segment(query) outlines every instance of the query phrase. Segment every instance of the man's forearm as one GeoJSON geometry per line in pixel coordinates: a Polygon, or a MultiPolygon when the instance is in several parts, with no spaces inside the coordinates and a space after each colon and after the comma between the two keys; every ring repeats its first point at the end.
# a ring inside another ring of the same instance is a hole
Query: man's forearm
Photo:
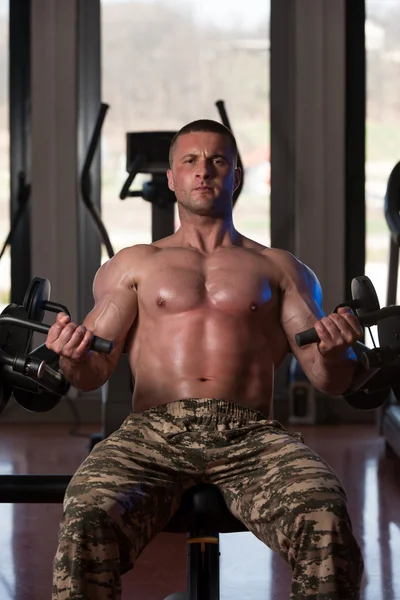
{"type": "Polygon", "coordinates": [[[100,354],[92,353],[84,363],[76,362],[60,356],[60,367],[64,376],[73,386],[79,390],[86,392],[94,390],[102,386],[108,379],[110,375],[110,367],[105,357],[100,354]]]}
{"type": "Polygon", "coordinates": [[[374,377],[380,369],[376,368],[366,370],[352,350],[348,355],[343,357],[342,361],[332,361],[323,357],[322,355],[318,354],[313,366],[313,377],[311,383],[318,389],[324,393],[328,394],[337,395],[354,392],[362,388],[367,387],[367,382],[374,377]]]}
{"type": "Polygon", "coordinates": [[[318,353],[315,359],[312,370],[312,377],[311,382],[315,388],[326,394],[335,395],[341,395],[351,387],[357,371],[357,359],[351,352],[344,356],[342,360],[332,360],[324,357],[318,353]]]}

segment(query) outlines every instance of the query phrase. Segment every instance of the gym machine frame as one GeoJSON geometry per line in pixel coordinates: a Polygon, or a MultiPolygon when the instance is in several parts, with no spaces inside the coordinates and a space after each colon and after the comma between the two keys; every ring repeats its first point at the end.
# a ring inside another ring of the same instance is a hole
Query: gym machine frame
{"type": "MultiPolygon", "coordinates": [[[[384,200],[384,211],[390,234],[389,264],[386,305],[388,306],[395,305],[397,299],[400,239],[400,161],[394,167],[389,177],[388,181],[386,194],[384,200]]],[[[400,383],[399,386],[391,392],[386,403],[379,409],[378,416],[378,424],[379,432],[385,439],[386,445],[400,458],[400,406],[399,402],[400,394],[400,383]]]]}

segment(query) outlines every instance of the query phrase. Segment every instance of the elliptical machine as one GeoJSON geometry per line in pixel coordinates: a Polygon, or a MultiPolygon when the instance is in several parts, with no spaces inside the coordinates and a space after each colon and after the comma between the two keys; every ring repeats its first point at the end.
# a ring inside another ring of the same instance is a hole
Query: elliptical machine
{"type": "MultiPolygon", "coordinates": [[[[384,200],[384,212],[390,233],[389,266],[388,274],[387,295],[386,302],[388,307],[396,304],[397,298],[400,243],[400,161],[394,167],[389,177],[388,181],[386,194],[384,200]]],[[[380,434],[384,436],[387,446],[400,458],[400,381],[398,386],[393,388],[385,405],[380,408],[378,416],[378,425],[380,434]]]]}

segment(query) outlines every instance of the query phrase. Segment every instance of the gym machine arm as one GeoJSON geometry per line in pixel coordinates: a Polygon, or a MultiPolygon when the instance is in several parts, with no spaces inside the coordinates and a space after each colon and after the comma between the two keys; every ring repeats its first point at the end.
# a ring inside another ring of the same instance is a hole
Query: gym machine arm
{"type": "MultiPolygon", "coordinates": [[[[366,374],[371,371],[371,377],[366,379],[359,389],[342,394],[347,402],[356,408],[367,410],[377,408],[384,403],[392,388],[398,386],[399,381],[400,351],[399,335],[400,329],[400,306],[393,306],[375,309],[377,300],[374,288],[367,278],[363,277],[363,287],[366,279],[368,285],[359,292],[356,299],[340,305],[346,305],[355,308],[360,324],[367,327],[378,325],[378,333],[381,347],[369,348],[360,342],[356,343],[353,348],[358,358],[359,368],[366,374]],[[365,312],[368,307],[375,308],[369,312],[365,312]]],[[[319,337],[314,327],[295,335],[295,341],[299,347],[319,341],[319,337]]],[[[355,282],[360,278],[355,278],[355,282]]]]}
{"type": "MultiPolygon", "coordinates": [[[[20,390],[22,385],[18,373],[30,379],[38,380],[41,386],[51,392],[61,396],[67,393],[69,385],[61,373],[48,366],[44,360],[37,359],[34,355],[23,355],[11,356],[2,350],[0,350],[0,364],[4,365],[3,371],[9,374],[8,381],[13,381],[14,371],[16,375],[14,378],[15,383],[20,382],[20,390]]],[[[0,314],[0,327],[6,325],[10,325],[23,328],[41,333],[47,334],[51,326],[42,323],[20,318],[9,314],[0,314]]],[[[93,351],[109,354],[113,347],[113,343],[98,336],[93,336],[91,347],[93,351]]]]}
{"type": "MultiPolygon", "coordinates": [[[[42,323],[46,311],[70,313],[64,305],[50,301],[50,282],[46,279],[34,278],[27,289],[22,306],[12,304],[6,307],[0,317],[0,414],[4,409],[12,392],[16,401],[28,410],[41,412],[52,409],[69,390],[70,384],[58,369],[59,358],[57,354],[48,349],[44,344],[29,352],[32,331],[47,334],[50,328],[47,324],[42,323]]],[[[113,350],[114,343],[97,336],[93,336],[91,347],[93,351],[109,354],[113,350]]]]}

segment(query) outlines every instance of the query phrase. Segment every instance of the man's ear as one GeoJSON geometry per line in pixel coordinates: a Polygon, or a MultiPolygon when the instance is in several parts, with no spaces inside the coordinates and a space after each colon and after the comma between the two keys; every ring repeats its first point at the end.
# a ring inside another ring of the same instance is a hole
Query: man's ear
{"type": "Polygon", "coordinates": [[[234,180],[234,190],[235,190],[239,187],[242,177],[242,172],[240,168],[239,167],[235,167],[234,180]]]}
{"type": "Polygon", "coordinates": [[[172,170],[170,169],[168,169],[166,173],[168,182],[168,186],[170,190],[174,192],[175,191],[173,179],[172,170]]]}

